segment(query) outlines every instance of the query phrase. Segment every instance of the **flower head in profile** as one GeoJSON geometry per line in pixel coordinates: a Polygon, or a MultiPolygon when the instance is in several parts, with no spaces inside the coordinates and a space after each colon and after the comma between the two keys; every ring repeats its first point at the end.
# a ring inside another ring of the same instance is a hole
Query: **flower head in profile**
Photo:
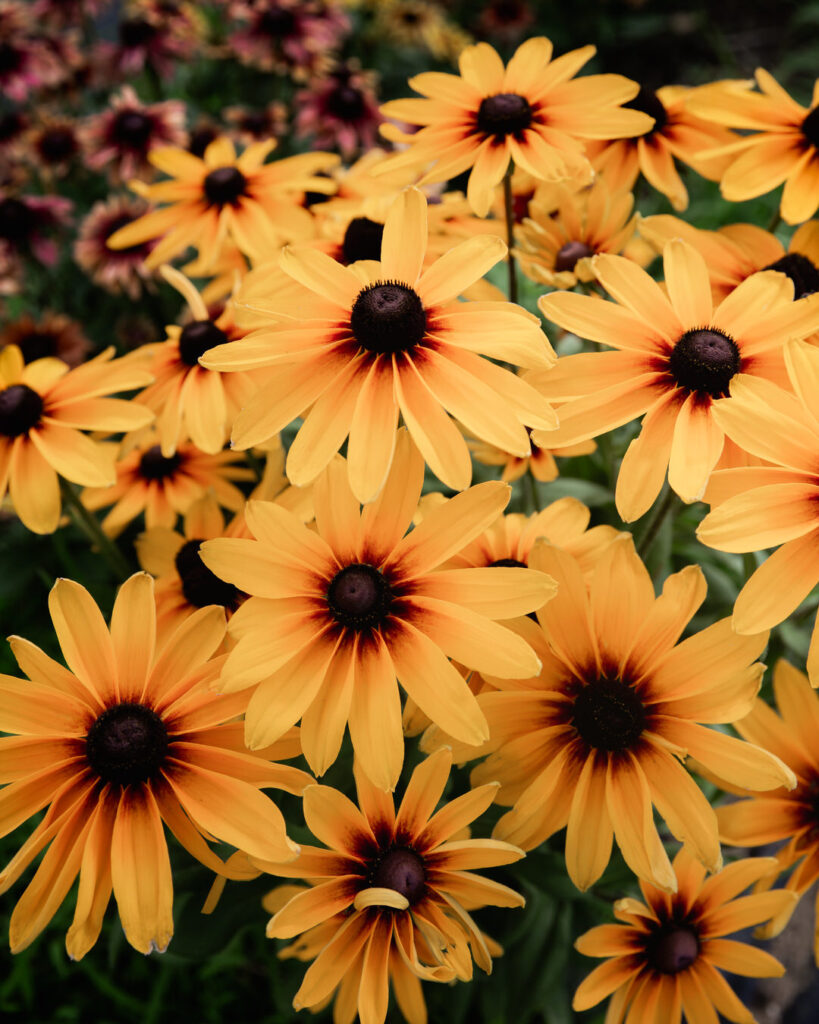
{"type": "Polygon", "coordinates": [[[744,201],[764,194],[784,184],[780,205],[781,216],[787,224],[799,224],[811,218],[819,206],[819,79],[815,81],[810,107],[801,106],[764,68],[756,68],[755,77],[759,92],[752,91],[745,82],[717,83],[700,89],[690,107],[697,115],[714,123],[746,132],[741,138],[712,152],[716,156],[730,156],[731,162],[721,177],[721,192],[731,202],[744,201]]]}
{"type": "Polygon", "coordinates": [[[391,467],[399,413],[430,468],[447,486],[460,490],[470,485],[472,466],[466,442],[448,411],[477,436],[522,456],[531,454],[526,424],[549,429],[557,423],[552,407],[530,385],[480,354],[530,367],[552,366],[555,356],[536,319],[520,307],[504,302],[460,302],[457,297],[503,256],[506,245],[493,234],[466,239],[423,270],[427,241],[426,199],[418,190],[408,189],[391,206],[383,231],[380,262],[344,267],[323,253],[306,248],[283,251],[280,267],[310,293],[309,317],[291,308],[277,313],[277,292],[253,301],[256,329],[238,343],[213,349],[202,358],[203,365],[226,372],[269,367],[279,372],[239,413],[232,435],[233,447],[245,448],[262,442],[300,416],[306,416],[288,453],[287,474],[298,487],[313,480],[349,436],[347,454],[351,488],[360,502],[370,501],[378,494],[391,467]]]}
{"type": "MultiPolygon", "coordinates": [[[[819,481],[816,453],[819,448],[819,421],[816,407],[817,381],[819,377],[819,349],[807,342],[791,341],[784,348],[790,388],[786,390],[742,374],[731,386],[731,397],[716,404],[715,415],[722,429],[764,464],[757,466],[720,470],[714,475],[704,498],[713,506],[698,528],[697,537],[707,546],[727,552],[749,552],[778,547],[752,574],[738,595],[733,612],[734,628],[744,634],[774,627],[785,620],[819,583],[819,520],[817,500],[819,481]]],[[[813,686],[819,688],[819,631],[814,627],[807,659],[808,674],[813,686]]]]}
{"type": "Polygon", "coordinates": [[[421,981],[470,980],[474,962],[489,974],[492,968],[489,944],[468,911],[483,906],[522,907],[524,898],[511,889],[474,872],[481,869],[512,863],[524,855],[518,848],[496,840],[462,839],[460,833],[490,805],[497,786],[488,783],[438,807],[449,775],[452,755],[439,750],[414,769],[397,812],[391,795],[379,791],[357,767],[355,775],[359,807],[337,790],[324,786],[309,786],[304,793],[304,814],[308,827],[327,848],[302,845],[298,859],[289,865],[268,864],[253,856],[253,863],[275,875],[309,880],[311,887],[298,892],[269,921],[267,935],[276,938],[303,937],[290,949],[298,956],[301,943],[321,947],[293,1001],[297,1009],[316,1006],[336,992],[336,1014],[357,1013],[367,1024],[384,1024],[391,989],[407,1021],[426,1019],[421,981]]]}
{"type": "Polygon", "coordinates": [[[529,556],[529,565],[551,575],[557,583],[557,596],[537,610],[537,623],[524,618],[513,626],[537,651],[543,667],[538,676],[524,682],[490,679],[496,690],[476,698],[490,725],[490,742],[470,756],[490,755],[472,773],[473,785],[495,779],[501,783],[497,801],[512,808],[498,821],[494,835],[529,850],[566,826],[565,857],[569,877],[583,891],[598,879],[609,862],[613,839],[636,876],[670,892],[677,884],[654,822],[655,807],[673,835],[713,872],[722,865],[715,812],[685,767],[686,756],[728,781],[761,791],[795,784],[793,773],[773,754],[707,726],[735,721],[748,712],[759,689],[764,666],[756,661],[767,643],[767,635],[737,636],[726,618],[680,642],[680,636],[704,599],[706,587],[701,569],[692,565],[668,578],[659,597],[629,535],[622,535],[604,546],[592,571],[584,574],[578,560],[557,546],[540,543],[529,556]]]}
{"type": "MultiPolygon", "coordinates": [[[[786,379],[782,350],[787,338],[804,337],[819,328],[819,294],[793,301],[793,284],[785,274],[769,272],[751,276],[716,306],[704,257],[686,242],[675,238],[664,247],[665,290],[635,263],[621,256],[603,255],[595,258],[594,267],[598,280],[615,301],[565,292],[544,295],[538,305],[549,319],[580,336],[610,347],[616,351],[571,355],[561,359],[554,370],[527,378],[550,398],[565,401],[560,410],[560,426],[555,432],[534,431],[534,441],[545,446],[569,444],[607,432],[644,414],[641,432],[630,444],[620,468],[616,489],[616,502],[620,517],[629,522],[644,514],[657,498],[667,472],[669,485],[686,502],[698,501],[724,450],[726,433],[713,411],[717,400],[727,395],[736,375],[784,383],[786,379]]],[[[741,439],[732,431],[731,438],[744,448],[741,439]]]]}
{"type": "Polygon", "coordinates": [[[117,231],[107,242],[114,249],[126,248],[155,239],[161,239],[145,261],[149,267],[156,267],[193,246],[206,265],[217,262],[224,242],[230,240],[247,256],[261,259],[274,253],[284,242],[312,235],[312,217],[299,203],[303,192],[315,186],[314,174],[338,162],[338,156],[324,153],[302,154],[267,164],[263,163],[276,145],[274,138],[248,146],[238,157],[232,142],[221,136],[209,144],[202,159],[178,147],[161,147],[149,152],[148,161],[171,179],[150,185],[136,181],[131,183],[134,190],[150,201],[169,203],[117,231]]]}
{"type": "Polygon", "coordinates": [[[584,152],[585,139],[633,136],[652,128],[649,115],[619,106],[636,95],[638,85],[619,75],[598,75],[575,80],[573,76],[596,52],[590,45],[552,60],[552,43],[543,36],[523,42],[507,66],[487,42],[464,48],[459,57],[460,76],[431,72],[415,76],[409,84],[426,98],[390,101],[381,108],[383,115],[421,128],[408,134],[387,125],[381,130],[389,139],[407,144],[409,149],[385,162],[384,170],[435,162],[421,182],[444,181],[470,169],[467,195],[477,215],[485,216],[490,208],[495,190],[511,163],[541,180],[561,180],[589,167],[584,152]]]}
{"type": "Polygon", "coordinates": [[[493,521],[509,500],[509,487],[494,481],[475,486],[432,512],[408,534],[423,486],[424,463],[406,432],[400,431],[392,470],[378,498],[361,509],[349,486],[346,465],[338,456],[316,481],[314,492],[316,530],[310,529],[295,515],[273,502],[248,501],[245,517],[252,539],[221,539],[204,542],[199,551],[204,564],[217,576],[251,596],[233,616],[229,631],[237,641],[224,667],[220,687],[225,693],[254,687],[246,718],[246,739],[251,748],[267,745],[301,719],[304,754],[315,773],[323,774],[336,760],[347,725],[361,767],[380,789],[394,789],[405,755],[398,681],[428,717],[465,742],[478,743],[487,738],[486,722],[464,680],[448,659],[506,677],[524,676],[538,661],[524,640],[492,620],[524,615],[548,599],[554,587],[546,575],[523,568],[438,570],[439,566],[493,521]]]}
{"type": "MultiPolygon", "coordinates": [[[[804,674],[784,660],[779,660],[774,670],[773,687],[779,714],[765,701],[757,698],[751,712],[734,726],[743,737],[778,754],[793,768],[798,784],[793,790],[779,789],[766,794],[754,794],[736,787],[726,787],[730,791],[746,798],[723,804],[716,809],[722,841],[736,847],[755,847],[781,843],[770,870],[758,884],[758,888],[770,888],[784,872],[791,871],[782,886],[800,898],[813,886],[819,876],[819,760],[815,748],[816,729],[819,725],[819,699],[804,674]]],[[[795,902],[786,905],[760,933],[766,938],[779,934],[788,923],[796,906],[795,902]]],[[[817,932],[814,947],[815,960],[819,965],[819,936],[817,932]]]]}
{"type": "Polygon", "coordinates": [[[624,106],[645,113],[654,119],[652,127],[632,138],[591,141],[588,146],[588,155],[596,171],[604,177],[612,190],[633,190],[640,175],[655,189],[665,195],[675,210],[685,210],[688,205],[688,191],[675,165],[675,159],[691,167],[704,177],[717,182],[731,160],[731,155],[710,156],[710,151],[733,142],[736,138],[734,133],[692,112],[689,107],[690,100],[698,95],[697,90],[682,86],[666,86],[655,91],[641,84],[638,94],[624,106]]]}
{"type": "Polygon", "coordinates": [[[123,248],[114,249],[109,246],[108,239],[121,228],[137,221],[148,212],[148,206],[142,199],[125,196],[113,196],[95,203],[80,224],[77,239],[74,244],[74,259],[96,284],[114,294],[124,293],[133,301],[137,300],[154,276],[152,271],[147,268],[146,261],[155,244],[152,239],[123,248]]]}
{"type": "Polygon", "coordinates": [[[123,431],[145,426],[154,415],[140,404],[106,396],[143,385],[150,379],[143,369],[128,360],[115,360],[113,347],[73,370],[57,357],[42,358],[26,364],[20,349],[12,344],[0,350],[0,495],[8,493],[21,522],[34,533],[51,533],[58,528],[61,506],[59,476],[85,486],[105,486],[115,479],[113,459],[105,444],[91,439],[84,431],[123,431]]]}
{"type": "Polygon", "coordinates": [[[611,995],[606,1021],[619,1024],[627,1017],[630,1024],[681,1024],[683,1014],[688,1024],[716,1024],[719,1015],[738,1024],[752,1024],[755,1020],[725,980],[720,970],[747,977],[781,977],[786,968],[765,950],[725,937],[767,920],[795,902],[792,894],[782,890],[743,896],[739,894],[756,882],[775,864],[770,858],[757,857],[734,862],[706,880],[704,868],[683,848],[673,860],[678,890],[671,896],[649,884],[641,883],[643,902],[629,897],[615,902],[614,913],[620,924],[602,924],[583,934],[574,946],[586,956],[608,958],[579,985],[572,1007],[578,1012],[589,1009],[611,995]]]}
{"type": "Polygon", "coordinates": [[[20,351],[25,364],[47,357],[57,358],[73,367],[78,366],[88,355],[91,345],[80,324],[63,314],[46,311],[36,318],[26,314],[8,323],[0,333],[0,348],[14,344],[20,351]]]}
{"type": "Polygon", "coordinates": [[[278,748],[254,756],[241,747],[242,699],[213,695],[207,684],[218,676],[221,659],[212,657],[224,638],[224,614],[220,608],[208,607],[187,618],[164,643],[157,643],[153,580],[140,572],[122,584],[108,626],[88,590],[70,580],[58,580],[49,596],[49,608],[67,669],[22,637],[10,637],[13,652],[26,679],[0,676],[0,740],[0,805],[4,836],[46,807],[46,814],[0,874],[0,891],[7,892],[45,847],[49,847],[11,915],[11,951],[24,950],[47,925],[79,875],[75,914],[65,942],[70,956],[80,960],[96,942],[112,891],[127,940],[142,953],[165,949],[173,933],[171,870],[163,823],[187,851],[215,872],[231,872],[207,845],[216,838],[267,860],[293,860],[299,849],[286,835],[284,821],[275,804],[259,791],[272,786],[299,794],[310,779],[305,773],[270,760],[298,754],[298,742],[288,736],[278,748]]]}

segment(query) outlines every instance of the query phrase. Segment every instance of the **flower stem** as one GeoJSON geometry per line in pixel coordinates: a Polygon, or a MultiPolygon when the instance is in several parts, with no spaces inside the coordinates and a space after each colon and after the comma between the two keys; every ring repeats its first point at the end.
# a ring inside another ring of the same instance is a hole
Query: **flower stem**
{"type": "Polygon", "coordinates": [[[123,580],[131,574],[131,569],[123,554],[111,539],[104,532],[99,522],[83,504],[75,485],[61,476],[60,486],[64,502],[77,526],[81,529],[97,548],[117,578],[123,580]]]}
{"type": "Polygon", "coordinates": [[[636,550],[641,559],[645,560],[654,544],[664,523],[669,516],[675,515],[682,503],[670,486],[666,482],[664,495],[656,507],[653,515],[647,524],[640,538],[636,543],[636,550]]]}
{"type": "Polygon", "coordinates": [[[777,207],[767,227],[767,231],[770,233],[776,232],[775,231],[781,222],[781,217],[780,208],[777,207]]]}
{"type": "Polygon", "coordinates": [[[541,510],[541,505],[536,480],[530,469],[526,474],[530,500],[532,505],[532,510],[535,515],[541,510]]]}
{"type": "Polygon", "coordinates": [[[508,279],[508,294],[510,302],[517,303],[517,297],[518,291],[517,286],[516,265],[513,253],[514,241],[514,223],[515,225],[511,177],[512,173],[512,166],[503,178],[504,202],[508,251],[507,255],[508,279]]]}
{"type": "Polygon", "coordinates": [[[251,449],[247,449],[244,453],[246,460],[253,471],[258,482],[263,481],[264,467],[261,460],[253,453],[251,449]]]}

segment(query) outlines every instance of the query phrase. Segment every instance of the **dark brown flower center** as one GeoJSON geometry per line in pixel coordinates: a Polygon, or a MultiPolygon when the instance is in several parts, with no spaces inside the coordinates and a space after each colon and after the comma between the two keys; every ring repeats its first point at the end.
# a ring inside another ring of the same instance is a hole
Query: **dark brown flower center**
{"type": "Polygon", "coordinates": [[[180,359],[189,366],[196,366],[200,357],[211,348],[229,341],[228,336],[212,320],[198,320],[187,324],[181,331],[179,341],[179,351],[180,359]]]}
{"type": "Polygon", "coordinates": [[[209,144],[218,137],[218,132],[213,126],[205,125],[194,130],[190,133],[188,145],[188,151],[197,156],[202,158],[209,144]]]}
{"type": "Polygon", "coordinates": [[[734,341],[722,332],[710,328],[687,331],[677,342],[669,358],[668,367],[678,386],[716,398],[729,395],[729,381],[740,370],[741,360],[738,348],[734,341]]]}
{"type": "Polygon", "coordinates": [[[23,52],[8,42],[0,42],[0,74],[8,74],[15,71],[21,66],[23,58],[23,52]]]}
{"type": "Polygon", "coordinates": [[[328,606],[336,621],[348,628],[361,631],[377,627],[385,621],[389,613],[393,598],[392,591],[387,581],[380,571],[371,565],[357,563],[348,566],[338,572],[331,582],[327,592],[328,606]]]}
{"type": "Polygon", "coordinates": [[[38,147],[41,156],[46,163],[59,163],[68,159],[75,155],[78,149],[76,137],[73,131],[67,127],[55,127],[44,132],[39,138],[38,147]]]}
{"type": "Polygon", "coordinates": [[[32,226],[30,213],[25,203],[13,197],[8,197],[0,200],[0,238],[16,243],[22,242],[29,236],[32,226]]]}
{"type": "Polygon", "coordinates": [[[143,478],[149,480],[160,480],[173,475],[182,463],[182,457],[178,452],[168,457],[162,456],[160,445],[154,445],[143,454],[140,460],[140,473],[143,478]]]}
{"type": "Polygon", "coordinates": [[[139,18],[129,18],[122,21],[119,26],[119,37],[121,45],[127,49],[142,47],[146,46],[153,40],[157,33],[156,27],[146,20],[139,18]]]}
{"type": "Polygon", "coordinates": [[[804,119],[801,126],[802,131],[805,137],[812,146],[819,148],[819,105],[810,110],[804,119]]]}
{"type": "Polygon", "coordinates": [[[673,975],[689,967],[699,956],[699,941],[695,932],[690,928],[669,922],[649,939],[646,952],[650,964],[658,971],[665,974],[673,975]]]}
{"type": "Polygon", "coordinates": [[[620,751],[632,747],[644,729],[646,721],[645,711],[641,700],[629,684],[619,679],[602,678],[588,683],[581,687],[574,701],[571,723],[589,747],[607,751],[620,751]]]}
{"type": "Polygon", "coordinates": [[[267,34],[276,37],[291,35],[296,29],[296,20],[294,14],[288,9],[272,2],[261,15],[258,22],[259,28],[267,34]]]}
{"type": "Polygon", "coordinates": [[[357,217],[349,222],[342,245],[342,262],[348,264],[360,260],[381,260],[381,247],[384,228],[384,224],[373,221],[366,217],[357,217]]]}
{"type": "Polygon", "coordinates": [[[16,338],[14,343],[20,348],[25,364],[30,363],[38,359],[56,355],[58,351],[58,337],[56,333],[42,330],[33,330],[23,336],[16,338]]]}
{"type": "Polygon", "coordinates": [[[266,110],[259,110],[257,111],[245,111],[242,115],[239,121],[239,126],[241,130],[249,133],[255,136],[267,135],[272,134],[272,127],[270,117],[266,110]]]}
{"type": "Polygon", "coordinates": [[[516,567],[527,568],[526,563],[512,558],[502,558],[489,563],[489,567],[516,567]]]}
{"type": "Polygon", "coordinates": [[[365,111],[365,103],[361,91],[343,80],[327,97],[326,104],[328,112],[339,119],[347,121],[354,121],[362,117],[365,111]]]}
{"type": "Polygon", "coordinates": [[[524,97],[515,93],[501,93],[482,99],[477,115],[477,126],[480,131],[497,139],[501,139],[510,134],[517,135],[530,126],[533,114],[532,107],[524,97]]]}
{"type": "Polygon", "coordinates": [[[655,119],[655,125],[643,135],[649,136],[657,132],[661,132],[668,120],[667,112],[662,102],[654,91],[641,85],[638,94],[631,100],[623,104],[624,108],[633,109],[645,113],[655,119]]]}
{"type": "Polygon", "coordinates": [[[145,148],[150,138],[153,126],[153,118],[143,112],[131,109],[126,109],[119,112],[114,119],[111,130],[113,139],[119,146],[140,151],[145,148]]]}
{"type": "Polygon", "coordinates": [[[43,409],[43,403],[39,394],[25,384],[9,386],[0,392],[0,433],[8,437],[16,437],[26,433],[39,422],[43,409]]]}
{"type": "Polygon", "coordinates": [[[594,250],[585,243],[580,241],[569,241],[560,248],[555,259],[555,271],[559,272],[566,271],[572,271],[579,259],[594,255],[594,250]]]}
{"type": "Polygon", "coordinates": [[[423,858],[411,849],[395,847],[388,850],[374,865],[368,877],[369,887],[388,888],[394,890],[406,898],[411,905],[417,902],[424,894],[426,876],[423,858]]]}
{"type": "Polygon", "coordinates": [[[360,292],[353,306],[350,325],[353,334],[360,345],[369,351],[382,354],[409,351],[422,341],[426,332],[426,312],[417,293],[411,287],[395,282],[373,284],[360,292]]]}
{"type": "Polygon", "coordinates": [[[214,205],[222,206],[235,203],[238,198],[245,193],[246,183],[246,178],[236,166],[224,166],[216,169],[208,174],[204,180],[204,192],[209,202],[214,205]]]}
{"type": "Polygon", "coordinates": [[[762,269],[769,270],[775,270],[786,274],[794,284],[794,300],[819,291],[819,270],[811,260],[801,253],[789,253],[762,269]]]}
{"type": "Polygon", "coordinates": [[[168,752],[169,742],[167,730],[162,720],[153,710],[138,703],[122,703],[106,709],[93,723],[86,736],[86,756],[91,768],[103,781],[122,786],[147,782],[157,776],[168,752]]]}
{"type": "Polygon", "coordinates": [[[27,126],[25,115],[18,111],[7,113],[0,117],[0,143],[9,142],[20,136],[27,126]]]}
{"type": "Polygon", "coordinates": [[[188,603],[198,607],[204,607],[208,605],[219,605],[234,610],[239,603],[240,592],[235,586],[220,579],[203,563],[199,551],[202,540],[195,539],[187,542],[180,548],[175,559],[175,566],[180,577],[183,593],[188,603]]]}

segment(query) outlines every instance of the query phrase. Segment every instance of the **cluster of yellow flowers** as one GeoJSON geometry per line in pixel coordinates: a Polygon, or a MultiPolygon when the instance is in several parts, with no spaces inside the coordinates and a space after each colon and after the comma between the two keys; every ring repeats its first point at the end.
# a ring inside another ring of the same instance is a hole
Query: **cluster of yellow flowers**
{"type": "Polygon", "coordinates": [[[565,828],[565,870],[581,891],[600,879],[616,843],[644,893],[577,941],[580,952],[605,959],[576,992],[578,1011],[611,996],[609,1023],[752,1021],[717,969],[761,977],[783,971],[773,956],[723,937],[755,923],[777,933],[819,873],[818,638],[814,632],[805,675],[782,661],[774,682],[782,720],[759,696],[769,629],[784,621],[819,581],[819,220],[819,106],[802,109],[761,69],[756,81],[649,91],[618,75],[577,76],[593,46],[554,58],[548,39],[526,41],[506,66],[485,42],[462,50],[459,75],[424,73],[410,82],[422,97],[386,103],[384,133],[398,151],[369,153],[349,168],[322,152],[269,161],[273,140],[236,149],[220,137],[200,157],[170,146],[149,154],[166,179],[132,186],[154,209],[115,232],[113,249],[157,241],[144,262],[184,296],[191,315],[162,341],[115,360],[111,350],[73,369],[54,357],[27,362],[13,344],[0,352],[0,487],[30,531],[54,532],[65,505],[118,565],[117,534],[145,513],[136,551],[144,572],[124,572],[109,624],[84,586],[58,579],[48,605],[67,668],[21,637],[9,639],[24,679],[0,676],[0,835],[47,811],[0,876],[4,892],[46,851],[11,915],[11,949],[22,950],[44,929],[79,876],[68,954],[79,959],[96,943],[112,891],[127,940],[139,951],[164,950],[173,935],[171,870],[164,829],[217,876],[209,910],[226,882],[268,874],[301,882],[271,891],[269,936],[297,941],[284,952],[311,962],[294,1005],[319,1009],[335,996],[335,1021],[384,1024],[391,990],[409,1024],[427,1020],[421,983],[468,979],[501,951],[469,914],[477,906],[521,907],[519,893],[474,871],[514,862],[565,828]],[[642,557],[675,499],[711,505],[697,532],[702,543],[727,553],[778,548],[746,581],[731,616],[682,637],[706,597],[705,574],[693,564],[667,577],[658,596],[642,557]],[[656,508],[639,553],[629,531],[590,523],[589,508],[566,497],[528,515],[505,513],[515,479],[553,480],[555,458],[592,452],[595,438],[644,416],[616,474],[616,510],[626,524],[656,508]],[[775,235],[745,223],[705,232],[669,215],[639,219],[631,192],[640,174],[682,211],[688,200],[674,158],[712,179],[733,202],[784,186],[781,217],[798,227],[786,251],[775,235]],[[503,259],[549,290],[537,305],[576,345],[558,358],[538,319],[484,278],[503,259]],[[307,827],[323,846],[296,845],[263,788],[301,795],[307,827]],[[349,732],[358,802],[316,782],[338,759],[349,732]],[[750,847],[790,838],[778,856],[723,863],[720,842],[750,847]],[[473,762],[470,791],[439,807],[452,765],[473,762]],[[713,809],[690,770],[745,798],[713,809]],[[494,801],[505,809],[489,839],[472,838],[469,827],[494,801]],[[410,737],[420,734],[421,760],[394,806],[410,737]],[[503,479],[472,484],[473,459],[502,468],[503,479]],[[681,848],[672,862],[655,823],[655,810],[681,848]],[[435,187],[469,170],[465,197],[435,187]],[[643,268],[661,252],[665,279],[659,284],[643,268]],[[448,492],[422,495],[427,469],[448,492]],[[194,247],[185,274],[167,264],[194,247]],[[208,844],[214,840],[236,848],[225,861],[208,844]],[[312,774],[281,762],[303,755],[312,774]],[[286,454],[279,436],[299,420],[286,454]]]}

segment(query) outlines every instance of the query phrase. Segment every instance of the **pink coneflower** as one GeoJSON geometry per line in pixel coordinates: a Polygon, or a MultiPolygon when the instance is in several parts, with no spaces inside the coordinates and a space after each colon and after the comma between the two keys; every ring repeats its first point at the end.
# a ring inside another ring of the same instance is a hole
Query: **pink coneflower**
{"type": "Polygon", "coordinates": [[[109,66],[112,73],[121,77],[129,77],[150,66],[161,78],[168,78],[174,73],[176,63],[191,58],[202,35],[199,21],[194,17],[192,5],[177,4],[166,0],[131,0],[118,27],[118,44],[109,51],[109,66]]]}
{"type": "Polygon", "coordinates": [[[475,22],[474,30],[476,35],[493,43],[518,44],[536,20],[531,5],[524,0],[489,0],[479,12],[475,22]]]}
{"type": "Polygon", "coordinates": [[[234,0],[230,8],[231,14],[246,25],[230,37],[228,42],[241,62],[265,70],[285,71],[302,80],[322,69],[321,65],[329,52],[337,47],[350,28],[349,19],[335,0],[324,2],[317,0],[234,0]]]}
{"type": "Polygon", "coordinates": [[[62,77],[62,69],[59,62],[44,41],[33,38],[31,14],[12,0],[0,0],[0,93],[6,98],[15,102],[23,102],[32,90],[55,83],[62,77]]]}
{"type": "Polygon", "coordinates": [[[67,198],[56,196],[37,196],[14,194],[0,188],[0,263],[13,259],[18,255],[31,255],[46,266],[51,266],[56,262],[58,254],[56,246],[44,233],[66,223],[73,204],[67,198]]]}
{"type": "Polygon", "coordinates": [[[119,94],[112,97],[109,109],[90,118],[84,129],[83,138],[88,150],[87,165],[97,170],[111,164],[112,175],[118,180],[128,180],[134,177],[153,178],[155,170],[147,159],[148,153],[156,147],[166,145],[181,146],[185,140],[185,104],[178,100],[170,100],[150,105],[142,104],[131,86],[125,84],[119,94]]]}
{"type": "Polygon", "coordinates": [[[0,333],[0,348],[13,344],[19,348],[25,364],[47,357],[55,357],[72,366],[79,366],[91,350],[91,343],[83,332],[82,326],[76,321],[62,314],[47,311],[37,319],[27,314],[10,323],[0,333]]]}
{"type": "Polygon", "coordinates": [[[376,77],[374,72],[361,70],[352,64],[340,65],[328,75],[315,81],[307,88],[295,94],[298,111],[295,122],[296,135],[300,138],[312,136],[314,149],[338,149],[344,157],[351,157],[361,150],[369,150],[376,145],[378,128],[383,119],[379,112],[375,89],[376,77]]]}
{"type": "Polygon", "coordinates": [[[241,106],[227,107],[222,112],[222,117],[231,130],[229,134],[236,141],[246,145],[271,138],[281,138],[285,133],[287,125],[287,106],[279,101],[273,101],[263,108],[252,108],[241,106]]]}
{"type": "Polygon", "coordinates": [[[104,201],[97,202],[82,222],[74,249],[75,260],[98,285],[111,293],[126,293],[134,302],[138,299],[146,283],[154,276],[145,266],[145,259],[156,243],[149,241],[123,249],[114,250],[108,247],[107,240],[113,232],[139,218],[147,212],[149,206],[140,199],[115,196],[104,201]]]}

